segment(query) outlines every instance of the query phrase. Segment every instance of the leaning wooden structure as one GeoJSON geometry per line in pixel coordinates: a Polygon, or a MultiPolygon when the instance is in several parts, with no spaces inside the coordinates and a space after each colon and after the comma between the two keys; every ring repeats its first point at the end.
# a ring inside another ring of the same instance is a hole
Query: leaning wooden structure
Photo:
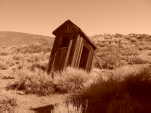
{"type": "Polygon", "coordinates": [[[48,69],[48,73],[52,71],[58,71],[62,70],[66,67],[69,66],[79,68],[81,68],[85,70],[90,71],[92,64],[93,57],[96,47],[85,34],[81,29],[72,22],[69,20],[67,20],[60,26],[55,30],[54,29],[53,33],[56,37],[54,41],[54,44],[51,53],[49,61],[48,69]]]}

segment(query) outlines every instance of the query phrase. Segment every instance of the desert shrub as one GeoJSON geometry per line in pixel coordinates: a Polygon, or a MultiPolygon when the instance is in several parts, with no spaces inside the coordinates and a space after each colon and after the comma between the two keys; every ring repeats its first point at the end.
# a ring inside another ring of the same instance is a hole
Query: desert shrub
{"type": "Polygon", "coordinates": [[[14,110],[17,105],[16,99],[12,98],[4,97],[6,98],[2,97],[0,99],[0,113],[15,113],[15,110],[14,110]]]}
{"type": "Polygon", "coordinates": [[[120,53],[118,48],[117,45],[108,44],[107,46],[106,44],[106,47],[98,51],[97,51],[96,55],[97,53],[96,57],[97,55],[98,62],[100,62],[102,68],[105,69],[112,69],[119,66],[120,60],[120,53]]]}
{"type": "Polygon", "coordinates": [[[16,47],[15,52],[20,53],[26,54],[29,53],[37,53],[44,52],[45,53],[50,52],[50,47],[48,45],[40,44],[29,44],[31,45],[26,45],[19,48],[17,48],[16,47]]]}
{"type": "Polygon", "coordinates": [[[36,63],[32,64],[32,66],[30,68],[31,71],[35,71],[37,69],[44,71],[47,71],[47,65],[45,64],[41,64],[36,63]]]}
{"type": "Polygon", "coordinates": [[[122,49],[122,45],[119,39],[118,43],[116,43],[113,41],[112,41],[109,43],[105,45],[107,46],[103,47],[99,47],[99,48],[96,52],[96,56],[97,62],[94,64],[97,65],[96,67],[98,67],[98,63],[98,61],[100,65],[101,63],[101,66],[99,66],[100,67],[104,69],[113,69],[118,67],[121,66],[122,63],[121,62],[122,51],[121,53],[122,49]]]}
{"type": "Polygon", "coordinates": [[[24,91],[26,94],[33,93],[31,94],[44,95],[48,95],[54,93],[70,93],[77,92],[93,83],[96,79],[96,76],[98,75],[92,75],[83,70],[71,68],[68,68],[61,72],[52,73],[49,75],[43,71],[38,69],[34,71],[29,71],[28,69],[24,69],[24,67],[22,70],[18,70],[16,73],[16,81],[8,85],[7,89],[15,89],[24,91]]]}
{"type": "Polygon", "coordinates": [[[94,76],[96,75],[91,75],[91,74],[81,69],[77,69],[69,67],[67,68],[62,72],[60,73],[55,73],[54,76],[55,76],[54,78],[54,82],[57,86],[58,90],[65,92],[77,92],[91,84],[92,82],[96,80],[96,76],[98,75],[94,76]]]}
{"type": "Polygon", "coordinates": [[[78,95],[75,95],[71,96],[70,101],[71,102],[76,106],[83,106],[82,113],[147,113],[151,112],[151,75],[150,66],[149,68],[145,68],[140,71],[138,72],[140,73],[130,73],[129,76],[124,77],[124,79],[119,79],[111,77],[110,79],[106,80],[101,79],[96,83],[91,85],[88,89],[83,91],[83,92],[78,95]]]}
{"type": "Polygon", "coordinates": [[[31,94],[29,93],[40,95],[40,96],[44,95],[48,95],[54,93],[55,89],[54,91],[55,84],[53,84],[53,83],[50,76],[49,76],[45,73],[40,71],[36,72],[33,73],[27,70],[25,70],[17,72],[17,77],[16,81],[10,84],[9,84],[7,88],[10,89],[15,89],[24,91],[27,94],[31,94]]]}
{"type": "MultiPolygon", "coordinates": [[[[139,45],[138,45],[136,40],[136,44],[135,41],[133,41],[131,42],[124,38],[130,37],[131,36],[123,35],[116,34],[114,35],[104,35],[103,37],[108,39],[105,39],[105,41],[100,39],[101,40],[97,39],[96,44],[98,47],[97,52],[96,50],[96,55],[98,60],[96,62],[94,66],[97,67],[99,67],[105,69],[114,69],[127,64],[131,64],[129,63],[131,59],[132,58],[138,56],[139,50],[139,45]],[[105,46],[100,45],[100,44],[104,44],[105,46]]],[[[142,62],[138,62],[139,63],[144,63],[142,62]]],[[[133,36],[131,37],[135,37],[137,36],[133,36]]],[[[135,61],[133,62],[135,63],[135,61]]],[[[136,62],[137,64],[137,60],[136,62]]]]}
{"type": "Polygon", "coordinates": [[[145,64],[149,63],[149,62],[139,57],[133,57],[128,59],[128,64],[145,64]]]}

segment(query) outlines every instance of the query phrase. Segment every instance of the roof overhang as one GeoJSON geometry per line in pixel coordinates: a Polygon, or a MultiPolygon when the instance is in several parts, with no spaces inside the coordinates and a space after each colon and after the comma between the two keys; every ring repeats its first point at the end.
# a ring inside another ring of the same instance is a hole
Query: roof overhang
{"type": "Polygon", "coordinates": [[[68,20],[66,21],[53,31],[53,34],[56,35],[61,33],[65,33],[63,32],[68,33],[78,33],[83,36],[84,39],[85,37],[85,40],[89,41],[87,42],[91,44],[94,49],[98,48],[96,46],[89,38],[81,29],[70,20],[68,20]]]}

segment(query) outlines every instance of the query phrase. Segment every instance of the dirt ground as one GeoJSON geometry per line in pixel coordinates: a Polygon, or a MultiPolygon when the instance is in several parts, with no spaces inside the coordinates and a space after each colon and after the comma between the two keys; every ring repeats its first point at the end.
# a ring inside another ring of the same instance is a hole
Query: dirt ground
{"type": "Polygon", "coordinates": [[[29,94],[27,95],[20,91],[12,90],[7,90],[6,87],[8,84],[9,83],[13,81],[13,79],[4,79],[0,78],[0,96],[3,97],[7,97],[16,99],[17,103],[17,105],[15,109],[15,113],[33,113],[35,112],[30,109],[32,108],[36,108],[42,106],[48,105],[51,104],[55,105],[63,103],[67,96],[68,95],[54,94],[47,96],[39,96],[31,94],[29,94]]]}

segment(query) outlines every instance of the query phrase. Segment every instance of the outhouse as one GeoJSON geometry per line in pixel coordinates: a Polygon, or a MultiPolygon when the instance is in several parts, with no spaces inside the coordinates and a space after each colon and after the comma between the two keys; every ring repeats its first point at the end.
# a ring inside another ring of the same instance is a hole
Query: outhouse
{"type": "Polygon", "coordinates": [[[48,69],[48,73],[52,71],[60,71],[64,69],[65,67],[69,66],[77,68],[81,68],[85,70],[90,71],[92,64],[93,57],[96,47],[86,35],[79,27],[69,20],[66,21],[56,29],[52,32],[55,36],[55,38],[49,61],[48,69]]]}

